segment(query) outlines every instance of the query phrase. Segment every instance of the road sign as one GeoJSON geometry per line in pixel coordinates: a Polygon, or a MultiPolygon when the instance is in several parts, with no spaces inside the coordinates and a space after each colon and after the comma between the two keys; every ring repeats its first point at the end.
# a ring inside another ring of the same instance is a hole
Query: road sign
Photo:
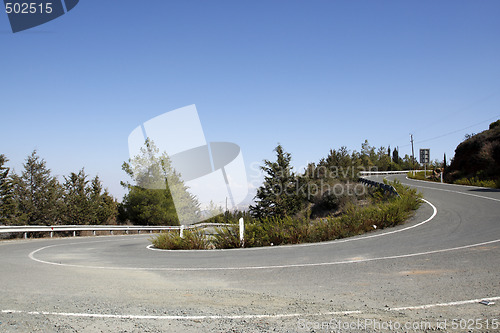
{"type": "Polygon", "coordinates": [[[423,164],[429,164],[430,162],[430,149],[420,149],[420,163],[423,164]]]}

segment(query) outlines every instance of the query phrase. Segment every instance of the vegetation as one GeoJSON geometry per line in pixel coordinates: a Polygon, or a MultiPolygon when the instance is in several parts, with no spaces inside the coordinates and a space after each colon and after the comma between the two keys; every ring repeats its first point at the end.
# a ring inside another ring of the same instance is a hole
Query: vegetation
{"type": "Polygon", "coordinates": [[[129,190],[119,207],[119,221],[142,225],[179,225],[181,220],[186,224],[198,221],[200,213],[198,200],[188,192],[178,173],[172,168],[170,160],[165,153],[160,154],[159,150],[151,140],[147,139],[140,151],[140,155],[134,157],[127,162],[123,163],[122,168],[135,184],[121,182],[123,186],[129,190]]]}
{"type": "Polygon", "coordinates": [[[11,217],[15,214],[15,203],[13,199],[13,187],[12,180],[10,176],[10,168],[6,167],[5,164],[9,160],[2,153],[0,156],[0,223],[7,223],[11,217]]]}
{"type": "Polygon", "coordinates": [[[103,188],[100,180],[97,176],[90,181],[83,169],[77,173],[71,173],[68,177],[64,177],[65,181],[62,185],[46,166],[46,161],[39,156],[35,150],[27,158],[20,175],[12,174],[8,168],[3,165],[8,161],[4,155],[0,155],[0,223],[8,225],[47,225],[70,224],[109,224],[115,222],[117,211],[117,204],[115,199],[103,188]]]}
{"type": "Polygon", "coordinates": [[[179,233],[173,231],[163,232],[152,238],[151,237],[151,241],[156,248],[165,249],[177,250],[184,249],[207,249],[210,243],[202,231],[198,230],[185,230],[181,238],[179,233]]]}
{"type": "Polygon", "coordinates": [[[352,204],[347,205],[345,212],[338,216],[331,215],[325,218],[318,219],[296,218],[288,216],[281,217],[275,216],[258,219],[254,218],[245,221],[244,244],[239,241],[239,232],[237,226],[229,225],[218,229],[213,238],[204,237],[199,231],[195,236],[185,233],[182,239],[177,232],[162,233],[156,238],[152,240],[155,247],[162,249],[188,249],[227,248],[267,246],[325,241],[354,236],[380,228],[380,229],[395,226],[407,220],[410,216],[421,204],[421,196],[415,190],[396,182],[392,184],[401,196],[395,197],[385,193],[381,190],[373,190],[370,194],[370,203],[364,206],[359,206],[352,204]]]}
{"type": "Polygon", "coordinates": [[[23,172],[19,175],[13,175],[14,193],[14,197],[17,204],[17,209],[15,219],[14,217],[15,224],[32,225],[43,225],[60,224],[62,208],[62,187],[54,176],[51,175],[51,171],[46,166],[46,162],[37,155],[36,151],[33,151],[26,161],[23,172]]]}
{"type": "Polygon", "coordinates": [[[477,134],[466,136],[465,140],[457,146],[454,157],[449,166],[445,172],[445,179],[447,182],[466,185],[470,185],[494,187],[500,188],[500,120],[490,124],[489,129],[477,134]]]}
{"type": "Polygon", "coordinates": [[[440,182],[440,175],[437,171],[434,170],[439,170],[441,169],[437,169],[433,170],[421,171],[414,172],[416,173],[410,172],[407,175],[408,178],[412,179],[429,181],[440,182]]]}
{"type": "Polygon", "coordinates": [[[109,194],[107,190],[103,190],[101,182],[98,176],[89,181],[87,176],[82,168],[78,174],[72,172],[69,177],[64,177],[65,181],[63,185],[64,190],[62,199],[63,201],[63,209],[62,224],[89,224],[91,225],[112,223],[116,219],[117,211],[117,206],[114,200],[109,194]]]}
{"type": "Polygon", "coordinates": [[[440,173],[443,171],[443,180],[448,183],[464,185],[487,187],[496,188],[500,188],[500,119],[490,124],[489,129],[477,134],[469,134],[465,135],[465,140],[457,146],[454,157],[448,167],[445,153],[444,160],[442,164],[437,161],[432,162],[428,167],[427,178],[422,171],[415,174],[411,173],[407,174],[409,178],[432,181],[441,181],[440,173]]]}
{"type": "MultiPolygon", "coordinates": [[[[403,158],[399,157],[398,149],[372,147],[366,140],[361,146],[361,152],[350,151],[345,147],[330,150],[328,156],[317,163],[310,163],[303,172],[295,172],[291,166],[291,156],[280,144],[275,148],[276,157],[274,161],[265,160],[261,169],[264,175],[264,181],[256,196],[256,202],[248,212],[223,212],[217,207],[219,214],[210,218],[207,222],[228,223],[227,227],[220,228],[214,236],[206,236],[198,230],[186,231],[183,238],[176,232],[162,233],[152,240],[158,248],[186,249],[246,247],[322,241],[351,236],[377,228],[383,228],[403,222],[419,204],[419,197],[415,192],[399,184],[395,184],[402,197],[392,197],[379,190],[368,189],[357,183],[359,171],[375,169],[380,170],[398,170],[407,168],[415,162],[407,155],[403,158]],[[239,235],[233,225],[242,217],[246,220],[245,244],[240,244],[239,235]]],[[[87,175],[84,169],[64,176],[62,184],[52,175],[45,162],[35,151],[27,158],[20,175],[10,173],[5,155],[0,155],[0,224],[52,225],[57,224],[112,224],[117,222],[145,225],[177,225],[182,221],[199,220],[201,214],[197,200],[191,196],[166,155],[161,153],[151,140],[147,140],[138,155],[123,163],[122,168],[132,181],[121,184],[129,190],[120,205],[103,187],[99,178],[87,175]]]]}
{"type": "Polygon", "coordinates": [[[291,160],[291,155],[283,150],[282,146],[278,145],[275,149],[277,159],[275,163],[268,160],[264,160],[264,165],[260,169],[265,173],[263,185],[258,190],[255,198],[257,202],[255,206],[250,206],[250,211],[252,215],[258,218],[271,217],[281,217],[295,214],[301,210],[303,205],[303,199],[300,191],[298,191],[300,182],[300,178],[293,172],[290,164],[291,160]]]}
{"type": "MultiPolygon", "coordinates": [[[[281,145],[276,146],[276,161],[264,160],[264,164],[261,168],[264,174],[264,182],[257,192],[255,205],[250,207],[250,216],[245,216],[245,227],[244,244],[240,243],[238,228],[234,225],[238,221],[235,215],[230,220],[233,224],[217,229],[217,234],[206,238],[205,248],[225,248],[265,246],[323,241],[352,236],[378,228],[390,227],[405,221],[420,204],[420,196],[415,191],[398,183],[393,183],[401,197],[395,197],[380,190],[369,189],[357,183],[359,171],[375,168],[400,169],[400,164],[392,161],[399,158],[397,150],[381,148],[377,151],[365,141],[361,153],[351,152],[344,147],[337,150],[330,150],[329,155],[317,164],[311,163],[302,174],[293,172],[290,165],[291,155],[285,151],[281,145]]],[[[201,244],[191,240],[184,242],[176,232],[159,236],[159,240],[154,241],[155,246],[168,249],[181,248],[189,248],[189,244],[201,244]]]]}

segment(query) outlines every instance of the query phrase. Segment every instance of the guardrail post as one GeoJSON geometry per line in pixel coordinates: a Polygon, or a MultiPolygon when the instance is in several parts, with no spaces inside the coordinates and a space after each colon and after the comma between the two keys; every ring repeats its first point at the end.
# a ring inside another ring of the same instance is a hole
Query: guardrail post
{"type": "Polygon", "coordinates": [[[113,235],[113,230],[110,230],[110,235],[113,235]]]}
{"type": "Polygon", "coordinates": [[[73,231],[73,237],[76,237],[76,231],[73,231]]]}
{"type": "Polygon", "coordinates": [[[244,245],[244,220],[245,219],[241,218],[239,220],[239,235],[242,248],[244,245]]]}
{"type": "Polygon", "coordinates": [[[50,238],[53,238],[53,232],[51,230],[50,234],[50,238]]]}
{"type": "Polygon", "coordinates": [[[96,232],[97,231],[93,230],[93,236],[96,236],[96,232]]]}
{"type": "Polygon", "coordinates": [[[27,232],[25,232],[24,235],[24,239],[27,239],[27,232]]]}
{"type": "Polygon", "coordinates": [[[180,237],[183,238],[184,228],[185,230],[185,225],[181,225],[180,230],[180,237]]]}

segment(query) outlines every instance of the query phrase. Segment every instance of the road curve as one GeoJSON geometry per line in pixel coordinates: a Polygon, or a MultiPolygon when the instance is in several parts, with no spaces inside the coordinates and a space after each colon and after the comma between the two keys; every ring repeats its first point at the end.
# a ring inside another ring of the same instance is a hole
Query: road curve
{"type": "MultiPolygon", "coordinates": [[[[358,323],[342,331],[371,331],[372,327],[359,325],[359,321],[377,319],[379,323],[425,321],[432,325],[450,325],[455,320],[476,320],[473,329],[480,331],[495,331],[494,327],[478,330],[478,323],[484,325],[499,317],[498,305],[486,306],[478,303],[482,298],[500,302],[500,191],[409,180],[402,176],[388,176],[419,189],[427,201],[406,224],[390,229],[380,230],[358,237],[322,243],[265,248],[204,251],[153,251],[147,247],[150,243],[147,235],[7,241],[0,242],[0,283],[2,290],[0,301],[0,331],[138,331],[265,331],[308,331],[319,323],[334,323],[341,317],[343,322],[358,323]]],[[[414,327],[414,331],[425,331],[414,327]]]]}

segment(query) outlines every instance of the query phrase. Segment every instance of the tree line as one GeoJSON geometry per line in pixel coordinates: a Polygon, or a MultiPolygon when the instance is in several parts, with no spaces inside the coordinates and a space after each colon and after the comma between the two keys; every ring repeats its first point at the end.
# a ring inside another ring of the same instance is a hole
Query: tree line
{"type": "MultiPolygon", "coordinates": [[[[179,225],[179,211],[183,219],[198,218],[202,212],[196,198],[190,195],[187,189],[171,166],[168,157],[160,154],[158,149],[152,141],[147,140],[139,155],[123,163],[122,169],[133,181],[121,183],[128,191],[120,204],[104,187],[98,176],[90,177],[83,168],[64,177],[62,183],[52,174],[45,161],[34,151],[26,158],[21,174],[15,174],[6,165],[9,159],[4,155],[0,155],[0,224],[22,225],[101,224],[129,223],[139,225],[179,225]],[[175,203],[173,195],[177,195],[175,203]]],[[[361,151],[350,151],[345,147],[336,150],[332,148],[327,157],[323,158],[317,163],[310,163],[304,171],[299,173],[293,171],[291,165],[291,154],[284,151],[281,145],[276,146],[276,161],[265,160],[262,169],[265,175],[263,184],[258,190],[255,200],[256,204],[250,207],[250,213],[257,218],[268,216],[292,216],[306,209],[321,209],[334,209],[340,205],[343,198],[328,191],[320,191],[311,195],[311,185],[319,186],[342,184],[349,186],[346,182],[357,180],[358,172],[366,169],[389,170],[411,169],[417,162],[407,155],[401,158],[397,149],[372,147],[366,139],[361,146],[361,151]],[[303,186],[309,186],[305,192],[303,186]]],[[[239,216],[248,213],[240,212],[232,213],[225,212],[224,221],[229,216],[239,216]]],[[[218,221],[222,220],[220,216],[211,219],[218,221]]]]}
{"type": "Polygon", "coordinates": [[[118,203],[106,190],[98,176],[91,178],[85,172],[83,168],[77,173],[73,172],[63,177],[64,182],[59,182],[57,178],[51,174],[51,170],[46,166],[46,161],[39,156],[35,150],[26,158],[21,174],[15,174],[5,164],[9,161],[5,155],[0,154],[0,224],[11,225],[60,225],[64,224],[79,225],[113,224],[116,220],[118,203]]]}
{"type": "Polygon", "coordinates": [[[391,146],[378,148],[371,146],[366,139],[361,146],[361,151],[350,151],[344,146],[338,149],[331,149],[328,155],[317,163],[309,163],[303,172],[295,172],[291,164],[292,156],[279,144],[275,149],[276,157],[275,161],[264,160],[264,164],[261,168],[265,180],[255,196],[255,204],[249,207],[251,215],[258,219],[273,217],[281,218],[295,216],[312,217],[325,216],[334,212],[339,211],[351,204],[357,205],[359,201],[364,200],[364,191],[356,191],[357,182],[360,171],[392,171],[409,170],[420,166],[415,159],[407,155],[401,158],[397,148],[391,150],[391,146]]]}

